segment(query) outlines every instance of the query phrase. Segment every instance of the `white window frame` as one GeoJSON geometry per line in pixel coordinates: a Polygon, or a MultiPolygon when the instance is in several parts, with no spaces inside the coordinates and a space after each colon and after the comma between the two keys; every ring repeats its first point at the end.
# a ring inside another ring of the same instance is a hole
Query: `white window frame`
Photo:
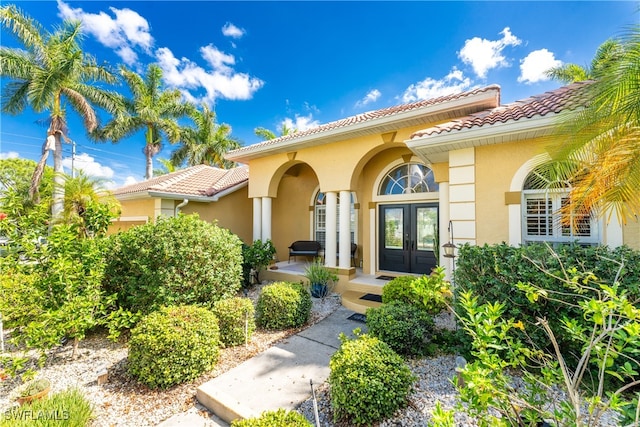
{"type": "Polygon", "coordinates": [[[601,223],[593,214],[589,218],[589,235],[583,235],[576,234],[573,221],[578,216],[572,215],[571,225],[565,225],[562,220],[561,211],[563,201],[567,200],[569,193],[569,189],[558,189],[546,190],[543,189],[539,190],[523,190],[522,195],[522,239],[524,243],[541,242],[546,242],[554,244],[561,244],[572,243],[594,245],[601,243],[601,223]],[[541,229],[546,229],[547,233],[529,234],[529,220],[541,219],[546,216],[546,221],[540,221],[541,229]],[[544,212],[529,212],[529,200],[539,199],[543,200],[544,212]]]}
{"type": "MultiPolygon", "coordinates": [[[[313,214],[313,239],[321,243],[322,248],[325,249],[326,235],[326,205],[317,203],[319,193],[323,193],[319,190],[314,193],[313,203],[314,207],[313,214]],[[325,238],[319,238],[320,233],[325,238]]],[[[350,217],[351,215],[350,225],[351,243],[357,243],[356,239],[357,221],[357,216],[355,208],[355,194],[351,191],[350,204],[350,217]]],[[[340,197],[338,194],[337,199],[337,214],[336,223],[339,224],[340,218],[340,197]]],[[[339,230],[337,230],[336,241],[339,242],[339,230]]]]}

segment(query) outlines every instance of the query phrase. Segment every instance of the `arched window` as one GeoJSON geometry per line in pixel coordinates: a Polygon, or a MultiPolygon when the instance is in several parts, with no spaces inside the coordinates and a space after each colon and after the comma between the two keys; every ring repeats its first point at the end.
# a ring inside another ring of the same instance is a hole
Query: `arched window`
{"type": "Polygon", "coordinates": [[[537,168],[528,175],[523,185],[523,242],[542,242],[563,243],[576,242],[582,244],[599,244],[598,222],[593,215],[580,213],[570,213],[568,218],[562,214],[562,210],[569,202],[570,182],[564,181],[552,181],[544,168],[537,168]]]}
{"type": "Polygon", "coordinates": [[[383,179],[378,190],[378,195],[393,195],[417,193],[437,192],[439,188],[435,181],[433,172],[429,167],[416,163],[405,163],[391,170],[383,179]]]}
{"type": "MultiPolygon", "coordinates": [[[[315,199],[314,214],[314,232],[315,240],[321,243],[323,249],[325,247],[326,235],[326,195],[322,192],[318,192],[315,199]]],[[[354,196],[351,192],[350,202],[350,233],[351,235],[350,239],[353,244],[355,242],[356,218],[354,204],[354,196]]],[[[337,224],[340,224],[340,197],[338,194],[337,199],[337,224]]],[[[338,229],[337,241],[339,241],[339,231],[338,229]]]]}

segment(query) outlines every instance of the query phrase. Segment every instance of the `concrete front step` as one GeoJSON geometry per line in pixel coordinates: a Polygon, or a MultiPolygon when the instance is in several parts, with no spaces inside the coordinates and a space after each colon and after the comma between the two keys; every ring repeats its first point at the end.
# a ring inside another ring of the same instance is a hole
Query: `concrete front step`
{"type": "Polygon", "coordinates": [[[350,310],[354,311],[358,313],[364,314],[368,308],[374,307],[378,307],[382,304],[375,301],[365,300],[360,298],[368,293],[372,293],[377,295],[381,295],[381,290],[378,292],[363,292],[355,290],[350,290],[342,293],[342,305],[346,308],[350,310]]]}

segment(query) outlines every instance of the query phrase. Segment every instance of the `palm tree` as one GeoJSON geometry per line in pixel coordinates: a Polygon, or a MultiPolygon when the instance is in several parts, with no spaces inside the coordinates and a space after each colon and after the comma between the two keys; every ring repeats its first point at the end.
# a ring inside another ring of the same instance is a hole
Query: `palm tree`
{"type": "Polygon", "coordinates": [[[298,130],[295,128],[289,128],[286,123],[282,123],[280,131],[280,135],[278,135],[274,132],[268,129],[262,127],[254,128],[254,132],[257,136],[261,137],[264,141],[273,139],[295,133],[298,130]]]}
{"type": "Polygon", "coordinates": [[[162,80],[163,72],[158,65],[150,64],[147,69],[146,74],[142,76],[121,66],[121,74],[131,93],[131,98],[121,97],[121,102],[125,110],[93,135],[96,139],[117,142],[138,132],[143,130],[145,135],[145,146],[143,150],[146,160],[146,179],[153,177],[153,157],[161,151],[163,139],[168,140],[171,144],[177,142],[181,135],[181,130],[178,120],[188,114],[194,107],[182,100],[182,96],[179,90],[164,89],[162,80]]]}
{"type": "Polygon", "coordinates": [[[594,80],[601,76],[609,64],[619,59],[622,53],[622,48],[619,41],[614,39],[609,39],[599,46],[594,57],[591,62],[590,66],[586,67],[576,64],[570,63],[557,67],[552,68],[546,71],[546,75],[550,78],[566,83],[571,83],[589,80],[594,80]]]}
{"type": "Polygon", "coordinates": [[[229,151],[240,147],[239,141],[235,138],[231,136],[231,127],[226,124],[216,124],[215,119],[215,112],[211,110],[208,106],[203,104],[200,109],[193,109],[190,114],[195,126],[184,128],[181,140],[181,146],[172,153],[171,159],[172,163],[179,165],[185,162],[189,166],[202,164],[219,167],[224,169],[233,167],[234,163],[229,161],[224,158],[224,154],[229,151]]]}
{"type": "Polygon", "coordinates": [[[558,138],[552,153],[552,167],[557,179],[572,182],[570,202],[566,207],[566,213],[572,211],[584,214],[589,212],[610,213],[615,212],[620,223],[626,223],[627,219],[640,212],[640,125],[640,27],[636,26],[618,41],[619,51],[602,64],[595,75],[596,80],[586,88],[590,103],[585,109],[569,111],[558,127],[554,136],[558,138]]]}
{"type": "Polygon", "coordinates": [[[169,159],[161,158],[157,158],[157,161],[163,166],[159,168],[154,168],[153,172],[154,176],[164,175],[167,174],[172,173],[178,170],[180,168],[177,168],[175,164],[169,159]]]}
{"type": "Polygon", "coordinates": [[[0,47],[0,75],[12,79],[4,88],[2,96],[2,112],[10,114],[22,113],[29,105],[35,112],[47,111],[49,125],[41,159],[34,172],[29,193],[32,198],[37,200],[39,183],[50,151],[54,151],[54,180],[52,212],[53,221],[59,220],[63,210],[64,186],[62,159],[62,139],[68,140],[66,105],[83,117],[85,129],[90,132],[96,128],[98,121],[94,105],[113,113],[116,108],[115,93],[96,87],[95,82],[115,83],[118,79],[105,67],[99,66],[94,58],[82,51],[79,42],[81,38],[81,27],[79,22],[65,21],[53,32],[45,31],[39,23],[26,15],[14,5],[0,7],[0,16],[3,26],[13,33],[26,49],[0,47]]]}

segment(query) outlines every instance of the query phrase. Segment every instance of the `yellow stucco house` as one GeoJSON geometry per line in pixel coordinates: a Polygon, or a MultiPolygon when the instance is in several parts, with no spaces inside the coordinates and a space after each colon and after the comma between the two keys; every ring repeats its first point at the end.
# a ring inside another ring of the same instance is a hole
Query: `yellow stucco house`
{"type": "MultiPolygon", "coordinates": [[[[493,85],[458,94],[368,112],[229,152],[226,158],[244,165],[238,170],[248,171],[248,182],[238,183],[229,194],[218,194],[217,202],[194,198],[181,210],[185,212],[197,211],[205,219],[216,219],[246,241],[272,239],[283,268],[267,273],[276,279],[287,273],[288,246],[297,239],[321,241],[325,264],[338,269],[340,281],[337,289],[345,298],[354,293],[370,291],[368,287],[380,275],[429,273],[434,266],[443,265],[450,273],[453,259],[444,257],[442,245],[453,240],[456,245],[467,243],[476,245],[506,242],[517,245],[533,241],[563,242],[577,240],[586,244],[627,245],[640,249],[640,228],[637,221],[624,226],[594,218],[577,218],[579,227],[559,227],[555,213],[566,193],[535,190],[530,184],[535,168],[546,156],[547,137],[561,111],[579,105],[584,84],[578,83],[505,105],[500,104],[500,87],[493,85]],[[358,245],[354,262],[349,255],[352,242],[358,245]]],[[[146,199],[136,198],[126,187],[115,194],[123,202],[123,213],[133,218],[150,214],[128,208],[137,203],[153,204],[153,214],[162,213],[165,205],[169,212],[189,197],[167,197],[167,192],[146,190],[146,199]]],[[[206,183],[201,190],[212,187],[206,183]]]]}
{"type": "Polygon", "coordinates": [[[244,166],[228,170],[224,170],[204,165],[196,166],[116,189],[114,194],[121,204],[121,214],[111,225],[109,232],[112,233],[155,220],[159,216],[174,216],[181,212],[187,214],[198,213],[201,218],[207,221],[217,221],[218,225],[231,230],[247,243],[251,241],[250,219],[251,215],[251,202],[247,197],[248,177],[248,167],[244,166]]]}

